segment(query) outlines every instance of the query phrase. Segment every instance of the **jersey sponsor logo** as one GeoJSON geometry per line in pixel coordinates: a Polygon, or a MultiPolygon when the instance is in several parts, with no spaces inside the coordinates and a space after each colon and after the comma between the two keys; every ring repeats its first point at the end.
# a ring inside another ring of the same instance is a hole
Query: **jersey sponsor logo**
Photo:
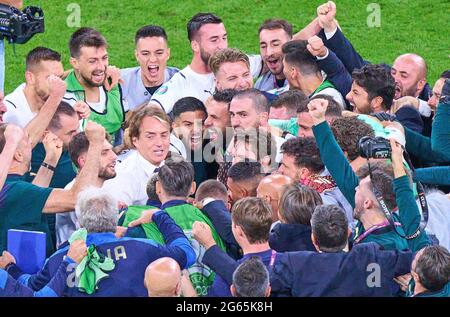
{"type": "Polygon", "coordinates": [[[164,85],[160,87],[155,93],[155,95],[161,95],[165,94],[168,90],[168,86],[166,85],[164,85]]]}

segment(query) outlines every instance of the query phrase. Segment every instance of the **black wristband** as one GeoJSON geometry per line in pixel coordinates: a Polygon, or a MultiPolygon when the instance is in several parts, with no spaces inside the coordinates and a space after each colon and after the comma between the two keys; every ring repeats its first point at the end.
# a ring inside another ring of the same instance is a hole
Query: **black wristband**
{"type": "Polygon", "coordinates": [[[41,166],[42,166],[52,171],[53,172],[55,172],[55,167],[51,165],[44,162],[42,162],[41,166]]]}

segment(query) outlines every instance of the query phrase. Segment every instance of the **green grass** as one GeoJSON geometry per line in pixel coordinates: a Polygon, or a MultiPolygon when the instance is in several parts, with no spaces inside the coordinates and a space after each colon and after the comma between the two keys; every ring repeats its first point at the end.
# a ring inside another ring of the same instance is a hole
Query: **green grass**
{"type": "MultiPolygon", "coordinates": [[[[239,48],[249,53],[259,52],[257,28],[264,19],[274,17],[284,18],[291,22],[297,31],[315,17],[316,7],[326,1],[312,0],[295,0],[291,1],[245,0],[191,0],[187,1],[161,0],[24,0],[25,5],[42,5],[46,18],[46,33],[37,35],[24,45],[17,45],[15,56],[11,45],[7,45],[5,93],[9,93],[24,80],[25,57],[28,51],[37,46],[46,46],[61,52],[65,68],[69,68],[68,39],[77,28],[69,28],[66,23],[68,15],[67,6],[71,3],[78,3],[81,8],[81,26],[94,27],[103,33],[109,42],[110,63],[119,67],[128,67],[136,65],[134,57],[134,34],[139,27],[148,24],[157,24],[163,26],[168,33],[171,50],[171,58],[168,64],[183,68],[191,59],[191,53],[186,31],[186,23],[195,13],[210,11],[215,13],[223,19],[229,35],[229,46],[239,48]]],[[[414,0],[366,0],[362,1],[346,0],[337,1],[337,17],[344,32],[364,58],[376,63],[381,62],[392,63],[395,57],[405,52],[414,52],[423,56],[428,64],[428,80],[432,85],[442,71],[450,68],[450,4],[449,0],[430,0],[426,1],[414,0]],[[377,2],[381,7],[381,28],[371,28],[367,27],[367,4],[377,2]]]]}

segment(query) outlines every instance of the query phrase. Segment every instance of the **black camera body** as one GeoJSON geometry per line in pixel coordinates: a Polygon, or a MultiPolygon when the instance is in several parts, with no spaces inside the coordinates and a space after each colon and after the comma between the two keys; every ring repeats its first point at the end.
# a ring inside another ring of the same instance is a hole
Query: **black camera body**
{"type": "Polygon", "coordinates": [[[0,4],[0,38],[6,38],[9,43],[22,44],[26,43],[35,34],[44,32],[44,14],[41,8],[33,6],[26,7],[23,11],[13,7],[4,4],[0,4]]]}
{"type": "Polygon", "coordinates": [[[359,141],[358,146],[360,155],[364,158],[387,159],[391,158],[391,151],[392,153],[390,142],[386,139],[381,137],[377,137],[363,136],[359,141]]]}

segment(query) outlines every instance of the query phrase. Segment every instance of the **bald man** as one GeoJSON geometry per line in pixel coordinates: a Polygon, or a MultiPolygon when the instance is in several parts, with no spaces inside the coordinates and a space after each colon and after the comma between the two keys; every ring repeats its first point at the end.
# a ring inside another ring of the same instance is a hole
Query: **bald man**
{"type": "Polygon", "coordinates": [[[396,85],[394,100],[401,97],[408,96],[418,97],[422,91],[426,83],[427,67],[424,59],[420,55],[408,53],[398,56],[395,60],[391,70],[391,73],[394,78],[396,85]]]}
{"type": "Polygon", "coordinates": [[[179,265],[174,259],[168,257],[164,257],[156,260],[149,264],[145,272],[144,284],[148,291],[148,297],[179,297],[181,290],[181,271],[179,265]]]}
{"type": "Polygon", "coordinates": [[[257,197],[266,200],[270,204],[272,211],[272,217],[273,223],[278,222],[278,207],[279,201],[282,195],[286,185],[292,184],[293,180],[289,177],[284,175],[278,174],[273,174],[263,178],[260,182],[257,188],[257,197]]]}

